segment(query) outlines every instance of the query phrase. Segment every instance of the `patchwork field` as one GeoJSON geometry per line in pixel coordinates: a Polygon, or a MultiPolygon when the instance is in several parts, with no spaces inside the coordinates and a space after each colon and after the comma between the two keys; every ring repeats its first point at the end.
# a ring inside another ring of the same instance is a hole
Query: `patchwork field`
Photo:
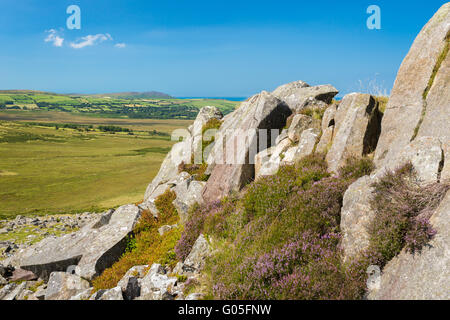
{"type": "Polygon", "coordinates": [[[0,112],[0,218],[11,218],[17,215],[73,213],[87,211],[97,211],[129,203],[141,201],[146,187],[157,172],[162,161],[172,145],[169,135],[174,129],[187,127],[192,121],[184,120],[115,119],[86,117],[61,112],[8,112],[0,112]]]}

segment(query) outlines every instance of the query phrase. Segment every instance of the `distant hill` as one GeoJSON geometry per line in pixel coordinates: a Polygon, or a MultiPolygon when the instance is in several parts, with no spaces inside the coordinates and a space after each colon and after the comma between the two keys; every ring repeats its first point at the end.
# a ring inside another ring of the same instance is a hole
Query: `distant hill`
{"type": "Polygon", "coordinates": [[[102,98],[109,97],[119,99],[172,99],[173,97],[167,94],[155,91],[149,91],[147,92],[124,92],[114,93],[98,94],[90,95],[88,96],[99,97],[104,97],[102,98]]]}

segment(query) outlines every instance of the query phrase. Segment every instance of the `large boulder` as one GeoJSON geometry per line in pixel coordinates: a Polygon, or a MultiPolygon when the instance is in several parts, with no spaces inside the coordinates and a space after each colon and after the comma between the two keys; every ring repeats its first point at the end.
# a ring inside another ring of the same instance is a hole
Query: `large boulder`
{"type": "Polygon", "coordinates": [[[240,107],[229,116],[225,117],[220,130],[216,138],[216,142],[211,153],[213,159],[208,159],[209,165],[212,166],[211,175],[204,189],[202,195],[205,202],[210,202],[218,200],[234,191],[239,191],[254,178],[255,174],[254,162],[254,158],[257,153],[258,149],[263,150],[272,145],[273,138],[270,129],[274,129],[279,130],[285,126],[286,120],[292,113],[286,104],[268,92],[263,91],[259,94],[252,97],[242,103],[240,107]],[[264,133],[260,133],[262,128],[264,133]],[[267,128],[269,132],[265,131],[267,128]]]}
{"type": "Polygon", "coordinates": [[[391,160],[407,145],[416,137],[418,133],[422,136],[448,137],[449,133],[448,119],[449,113],[448,67],[449,61],[449,55],[442,61],[449,44],[450,3],[445,3],[424,27],[415,40],[408,54],[400,67],[382,122],[382,130],[375,156],[375,162],[378,167],[391,160]]]}
{"type": "Polygon", "coordinates": [[[338,94],[338,90],[330,85],[322,85],[311,87],[305,83],[301,81],[297,81],[292,83],[286,84],[280,87],[273,91],[273,95],[286,103],[294,113],[298,113],[302,109],[307,107],[308,105],[307,101],[312,99],[321,101],[327,104],[331,103],[333,97],[338,94]]]}
{"type": "Polygon", "coordinates": [[[370,291],[368,295],[368,299],[383,300],[450,300],[450,294],[450,191],[447,194],[434,214],[431,218],[430,222],[437,233],[427,246],[422,249],[420,253],[410,253],[404,250],[387,264],[383,270],[379,287],[370,291]]]}
{"type": "Polygon", "coordinates": [[[120,258],[126,247],[126,238],[132,231],[140,215],[141,211],[136,205],[127,205],[119,208],[105,218],[95,221],[76,232],[59,237],[49,237],[38,243],[19,252],[7,261],[10,263],[23,269],[31,271],[42,279],[47,279],[52,272],[57,271],[66,271],[69,266],[76,265],[76,271],[77,275],[89,280],[98,275],[104,270],[109,267],[120,258]]]}
{"type": "Polygon", "coordinates": [[[67,300],[76,295],[90,288],[89,282],[76,275],[71,274],[63,272],[52,272],[50,275],[45,293],[45,300],[67,300]]]}
{"type": "Polygon", "coordinates": [[[331,147],[326,158],[330,172],[336,172],[345,162],[349,157],[354,156],[359,157],[369,153],[375,149],[379,137],[381,117],[376,100],[372,96],[365,94],[352,93],[344,97],[340,104],[335,116],[336,122],[336,133],[331,147]]]}

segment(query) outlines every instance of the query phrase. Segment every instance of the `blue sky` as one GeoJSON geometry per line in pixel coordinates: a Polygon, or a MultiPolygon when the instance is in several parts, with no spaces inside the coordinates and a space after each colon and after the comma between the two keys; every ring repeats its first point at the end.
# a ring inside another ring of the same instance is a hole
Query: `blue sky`
{"type": "Polygon", "coordinates": [[[376,80],[376,86],[389,91],[392,87],[398,67],[419,31],[445,1],[428,0],[424,1],[309,1],[197,0],[158,1],[116,0],[0,0],[0,89],[31,89],[65,93],[89,93],[157,90],[177,96],[248,96],[263,90],[272,90],[280,84],[302,79],[312,85],[331,83],[343,93],[367,90],[370,81],[376,80]],[[81,9],[81,30],[68,30],[66,25],[68,5],[77,4],[81,9]],[[368,5],[377,4],[381,9],[381,30],[369,30],[366,26],[368,5]]]}

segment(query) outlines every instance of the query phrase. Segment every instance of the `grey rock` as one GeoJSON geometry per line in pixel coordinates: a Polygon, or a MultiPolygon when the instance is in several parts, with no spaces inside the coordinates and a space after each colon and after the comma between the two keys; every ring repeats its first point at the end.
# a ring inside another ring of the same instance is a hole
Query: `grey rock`
{"type": "Polygon", "coordinates": [[[26,282],[19,283],[21,284],[12,283],[6,286],[0,290],[0,300],[16,300],[23,291],[26,290],[26,282]]]}
{"type": "Polygon", "coordinates": [[[375,182],[370,176],[364,176],[352,184],[347,190],[344,195],[343,202],[343,206],[341,210],[341,223],[340,225],[342,233],[342,245],[344,252],[344,260],[354,257],[363,252],[369,247],[369,235],[368,228],[377,214],[371,209],[370,202],[372,196],[373,188],[370,186],[375,182]]]}
{"type": "Polygon", "coordinates": [[[285,155],[281,162],[282,165],[291,165],[307,156],[312,154],[314,152],[314,148],[316,144],[319,137],[319,133],[320,133],[318,129],[311,128],[303,131],[300,138],[299,144],[296,146],[288,149],[285,153],[285,155]]]}
{"type": "Polygon", "coordinates": [[[67,267],[71,265],[77,265],[76,271],[78,275],[86,279],[91,279],[113,264],[121,256],[125,249],[126,245],[126,237],[133,229],[140,215],[140,209],[134,205],[127,205],[119,208],[112,214],[109,223],[99,228],[92,228],[98,223],[95,221],[74,233],[65,235],[58,238],[47,238],[12,257],[10,261],[13,265],[19,266],[23,269],[31,271],[43,279],[46,280],[51,272],[56,271],[66,271],[67,267]]]}
{"type": "Polygon", "coordinates": [[[26,270],[18,268],[16,268],[13,272],[11,277],[8,280],[12,282],[19,281],[30,281],[35,280],[38,278],[37,277],[33,272],[26,270]]]}
{"type": "Polygon", "coordinates": [[[51,272],[45,293],[45,300],[67,300],[76,295],[90,288],[89,282],[76,275],[69,274],[64,272],[51,272]]]}
{"type": "Polygon", "coordinates": [[[337,172],[340,167],[344,165],[346,160],[351,156],[360,157],[375,150],[380,132],[381,115],[378,109],[376,101],[372,96],[365,94],[352,93],[344,97],[340,104],[336,114],[336,133],[331,147],[326,158],[330,172],[337,172]]]}
{"type": "Polygon", "coordinates": [[[322,133],[319,143],[317,145],[316,149],[316,153],[322,153],[326,154],[329,150],[331,147],[333,139],[334,132],[335,130],[334,126],[330,126],[325,129],[322,133]]]}
{"type": "Polygon", "coordinates": [[[122,291],[120,287],[116,287],[105,291],[97,300],[106,300],[117,301],[124,300],[123,298],[122,291]]]}
{"type": "Polygon", "coordinates": [[[234,191],[239,191],[249,182],[255,177],[254,159],[258,151],[258,149],[263,150],[272,145],[272,140],[271,133],[261,137],[259,129],[276,129],[278,134],[279,130],[285,126],[286,120],[291,113],[287,105],[269,93],[264,91],[263,92],[250,98],[246,101],[242,103],[240,107],[229,116],[225,117],[212,152],[213,157],[208,159],[209,166],[213,165],[211,175],[204,188],[202,196],[205,202],[212,202],[218,200],[234,191]],[[240,143],[243,147],[236,147],[240,143]]]}
{"type": "Polygon", "coordinates": [[[259,153],[255,156],[255,178],[257,179],[264,176],[268,176],[276,174],[278,171],[284,154],[294,143],[288,138],[283,140],[275,146],[265,150],[259,153]]]}
{"type": "Polygon", "coordinates": [[[0,286],[6,285],[8,282],[5,278],[2,278],[4,277],[0,275],[0,286]]]}
{"type": "Polygon", "coordinates": [[[193,177],[183,181],[174,187],[173,190],[176,194],[176,198],[173,203],[180,217],[181,223],[185,223],[187,221],[189,208],[196,203],[200,204],[203,203],[202,192],[207,182],[193,180],[193,177]]]}
{"type": "Polygon", "coordinates": [[[153,264],[150,270],[147,274],[141,281],[141,294],[138,300],[159,300],[168,299],[172,295],[171,291],[172,291],[177,282],[177,278],[171,278],[166,275],[163,267],[158,264],[153,264]]]}
{"type": "Polygon", "coordinates": [[[199,272],[204,268],[206,258],[210,255],[211,251],[211,247],[206,239],[202,233],[196,241],[184,263],[183,268],[184,271],[199,272]]]}
{"type": "Polygon", "coordinates": [[[295,143],[299,142],[301,135],[304,130],[312,128],[316,128],[319,129],[320,127],[320,122],[319,124],[317,120],[315,120],[311,117],[302,114],[298,114],[293,117],[293,118],[292,122],[288,130],[288,136],[291,141],[295,143]]]}
{"type": "Polygon", "coordinates": [[[201,300],[204,296],[203,294],[199,293],[192,293],[188,295],[185,300],[191,301],[194,300],[201,300]]]}
{"type": "Polygon", "coordinates": [[[68,300],[78,300],[76,301],[84,300],[88,300],[92,294],[93,288],[89,288],[85,290],[69,298],[71,299],[68,300]]]}
{"type": "Polygon", "coordinates": [[[165,225],[159,228],[158,229],[158,234],[159,232],[160,236],[162,236],[174,228],[178,227],[177,226],[178,225],[165,225]]]}
{"type": "Polygon", "coordinates": [[[121,289],[125,300],[133,300],[141,295],[141,289],[140,280],[145,276],[145,272],[148,268],[147,264],[142,266],[135,266],[128,270],[124,277],[117,284],[121,289]]]}
{"type": "Polygon", "coordinates": [[[409,52],[403,61],[398,72],[396,80],[389,99],[382,123],[382,130],[375,156],[376,167],[380,167],[387,161],[391,161],[414,137],[417,127],[421,136],[429,135],[439,137],[448,136],[449,132],[448,121],[449,94],[448,85],[448,71],[445,75],[448,65],[448,61],[444,61],[436,77],[433,92],[429,92],[425,100],[426,91],[438,59],[448,42],[448,25],[450,21],[450,3],[445,3],[424,27],[415,40],[409,52]],[[424,122],[420,124],[424,110],[426,109],[424,122]],[[430,102],[430,109],[427,108],[430,102]]]}
{"type": "Polygon", "coordinates": [[[312,87],[306,86],[299,86],[296,82],[289,84],[285,85],[277,89],[273,93],[273,95],[282,100],[285,101],[292,111],[296,113],[308,105],[304,103],[309,99],[319,100],[324,102],[328,104],[332,102],[333,97],[338,94],[338,90],[330,85],[321,85],[312,87]]]}
{"type": "Polygon", "coordinates": [[[375,300],[450,300],[450,294],[450,191],[446,196],[430,220],[430,222],[437,232],[436,236],[430,241],[429,245],[425,246],[420,253],[413,254],[403,251],[386,265],[381,276],[380,287],[369,292],[368,298],[375,300]]]}

